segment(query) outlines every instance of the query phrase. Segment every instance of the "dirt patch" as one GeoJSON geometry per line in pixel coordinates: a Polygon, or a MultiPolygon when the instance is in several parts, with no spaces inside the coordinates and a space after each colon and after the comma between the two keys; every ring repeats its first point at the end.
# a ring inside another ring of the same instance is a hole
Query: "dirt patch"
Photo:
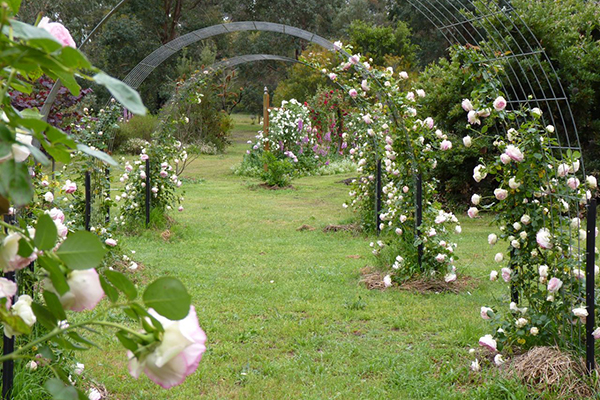
{"type": "Polygon", "coordinates": [[[339,231],[348,232],[352,232],[356,233],[361,231],[361,227],[357,224],[347,224],[345,225],[329,225],[324,228],[323,227],[323,232],[327,233],[330,232],[341,232],[339,231]]]}
{"type": "Polygon", "coordinates": [[[268,190],[289,190],[287,189],[295,190],[295,187],[291,185],[286,186],[282,187],[275,185],[272,186],[265,183],[260,183],[262,184],[257,185],[257,187],[268,190]]]}
{"type": "Polygon", "coordinates": [[[172,234],[170,230],[168,229],[164,231],[160,235],[163,240],[163,241],[168,242],[171,238],[172,234]]]}
{"type": "Polygon", "coordinates": [[[347,256],[346,257],[346,258],[355,259],[360,259],[363,257],[360,255],[349,255],[347,256]]]}
{"type": "Polygon", "coordinates": [[[309,225],[304,224],[295,230],[299,231],[313,231],[317,228],[315,228],[309,225]]]}
{"type": "Polygon", "coordinates": [[[514,373],[527,385],[541,392],[551,391],[565,398],[576,399],[592,397],[594,390],[590,385],[584,361],[580,359],[576,359],[570,354],[555,347],[536,347],[523,354],[515,357],[512,361],[507,370],[514,373]]]}
{"type": "MultiPolygon", "coordinates": [[[[454,282],[446,282],[442,279],[424,278],[413,278],[405,281],[399,285],[394,282],[392,286],[400,289],[424,294],[429,293],[444,293],[442,292],[459,293],[475,286],[476,280],[472,277],[460,275],[454,282]]],[[[365,284],[368,290],[382,290],[386,289],[385,285],[383,281],[385,274],[370,266],[367,266],[361,269],[361,278],[360,282],[365,284]]]]}
{"type": "Polygon", "coordinates": [[[341,181],[336,182],[339,183],[341,183],[347,185],[349,185],[353,182],[351,181],[358,179],[356,178],[347,178],[349,179],[345,179],[341,181]]]}

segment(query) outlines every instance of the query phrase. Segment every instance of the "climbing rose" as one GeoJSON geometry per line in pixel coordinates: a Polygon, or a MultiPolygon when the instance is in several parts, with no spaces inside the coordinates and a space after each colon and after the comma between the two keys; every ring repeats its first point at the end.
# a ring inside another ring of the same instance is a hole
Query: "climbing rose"
{"type": "Polygon", "coordinates": [[[500,155],[500,159],[502,163],[506,165],[507,164],[511,161],[511,158],[506,154],[504,153],[500,155]]]}
{"type": "Polygon", "coordinates": [[[481,164],[478,164],[474,169],[473,173],[473,177],[476,182],[480,182],[482,180],[487,176],[487,172],[483,172],[480,170],[485,169],[485,166],[481,164]]]}
{"type": "MultiPolygon", "coordinates": [[[[97,305],[104,296],[104,292],[100,284],[99,275],[95,269],[89,269],[85,270],[75,270],[70,272],[67,277],[67,282],[69,286],[70,290],[60,297],[61,304],[66,308],[75,311],[91,310],[97,305]]],[[[44,281],[44,288],[58,294],[49,279],[44,281]]]]}
{"type": "Polygon", "coordinates": [[[559,278],[554,277],[550,279],[548,283],[547,288],[550,293],[555,293],[562,287],[563,283],[559,278]]]}
{"type": "Polygon", "coordinates": [[[392,282],[391,277],[390,275],[386,275],[383,280],[385,288],[386,287],[390,287],[392,286],[392,282]]]}
{"type": "Polygon", "coordinates": [[[505,363],[505,361],[502,356],[501,354],[497,354],[494,358],[494,363],[498,366],[500,366],[505,363]]]}
{"type": "Polygon", "coordinates": [[[451,142],[448,140],[443,140],[440,145],[440,149],[443,151],[444,151],[448,150],[452,148],[452,142],[451,142]]]}
{"type": "Polygon", "coordinates": [[[589,187],[593,189],[597,187],[597,181],[595,177],[590,175],[586,177],[586,182],[589,187]]]}
{"type": "Polygon", "coordinates": [[[334,42],[333,46],[336,51],[341,49],[343,47],[343,43],[341,41],[338,41],[334,42]]]}
{"type": "Polygon", "coordinates": [[[451,273],[446,274],[444,278],[445,282],[448,283],[455,281],[457,279],[457,275],[455,273],[451,272],[451,273]]]}
{"type": "Polygon", "coordinates": [[[0,248],[0,269],[4,272],[19,270],[24,268],[37,258],[37,255],[34,251],[29,257],[25,258],[18,256],[19,242],[24,236],[19,233],[13,232],[5,237],[0,248]]]}
{"type": "Polygon", "coordinates": [[[129,371],[132,376],[137,379],[142,371],[153,381],[166,389],[181,384],[187,376],[195,372],[205,350],[206,335],[199,325],[195,309],[192,305],[188,314],[184,319],[177,321],[170,320],[156,313],[153,309],[149,309],[149,313],[161,323],[164,329],[163,340],[151,353],[142,354],[137,358],[128,350],[129,364],[129,371]]]}
{"type": "Polygon", "coordinates": [[[463,138],[463,143],[465,147],[471,147],[472,143],[472,138],[468,135],[464,137],[463,138]]]}
{"type": "Polygon", "coordinates": [[[337,74],[333,73],[331,73],[330,72],[329,77],[332,80],[336,80],[337,78],[337,74]]]}
{"type": "Polygon", "coordinates": [[[579,187],[580,183],[579,179],[575,177],[572,177],[567,180],[567,185],[573,190],[575,190],[579,187]]]}
{"type": "Polygon", "coordinates": [[[600,328],[596,328],[592,333],[592,334],[594,338],[594,339],[599,340],[600,338],[600,328]]]}
{"type": "Polygon", "coordinates": [[[536,236],[536,240],[539,246],[544,249],[551,249],[553,246],[551,242],[551,236],[550,231],[546,228],[542,228],[537,232],[536,236]]]}
{"type": "Polygon", "coordinates": [[[573,314],[577,317],[579,317],[582,322],[585,322],[586,318],[589,314],[585,307],[580,307],[572,310],[573,314]]]}
{"type": "Polygon", "coordinates": [[[493,103],[494,108],[496,111],[500,111],[504,110],[507,104],[506,100],[501,96],[498,96],[493,103]]]}
{"type": "Polygon", "coordinates": [[[492,270],[490,274],[490,281],[496,281],[498,277],[498,272],[496,270],[492,270]]]}
{"type": "Polygon", "coordinates": [[[349,91],[349,95],[353,98],[356,98],[358,96],[358,92],[354,89],[350,89],[349,91]]]}
{"type": "Polygon", "coordinates": [[[16,283],[9,280],[5,278],[1,277],[0,280],[0,298],[8,298],[7,307],[11,306],[10,305],[10,301],[11,297],[15,295],[17,290],[17,286],[16,283]]]}
{"type": "Polygon", "coordinates": [[[476,207],[473,207],[469,208],[467,213],[470,218],[475,218],[478,214],[478,209],[476,207]]]}
{"type": "Polygon", "coordinates": [[[1,158],[0,159],[0,163],[8,160],[13,158],[18,164],[24,161],[30,156],[30,150],[25,144],[31,145],[33,136],[27,135],[17,133],[16,136],[17,143],[12,144],[11,148],[11,152],[7,155],[1,158]]]}
{"type": "Polygon", "coordinates": [[[502,268],[501,272],[503,280],[508,283],[511,279],[511,276],[512,270],[508,268],[502,268]]]}
{"type": "Polygon", "coordinates": [[[399,77],[404,80],[409,78],[409,76],[407,72],[403,71],[402,70],[399,74],[399,77]]]}
{"type": "Polygon", "coordinates": [[[493,314],[493,309],[491,308],[482,306],[480,312],[481,317],[486,320],[492,319],[491,318],[488,314],[488,312],[492,312],[493,314]]]}
{"type": "Polygon", "coordinates": [[[481,122],[477,113],[475,110],[471,110],[470,112],[469,110],[467,117],[468,121],[471,125],[476,124],[481,125],[481,122]]]}
{"type": "MultiPolygon", "coordinates": [[[[34,325],[36,321],[36,317],[31,307],[32,302],[32,298],[28,295],[21,295],[16,303],[12,307],[13,313],[21,318],[26,325],[30,327],[34,325]]],[[[4,325],[4,331],[6,336],[9,337],[15,336],[15,333],[9,325],[4,325]]]]}
{"type": "Polygon", "coordinates": [[[465,112],[469,112],[473,110],[473,107],[471,101],[467,99],[463,99],[461,105],[465,112]]]}
{"type": "Polygon", "coordinates": [[[111,238],[109,238],[105,240],[105,244],[111,247],[115,247],[117,245],[117,241],[111,238]]]}
{"type": "Polygon", "coordinates": [[[478,205],[480,203],[481,197],[481,196],[477,194],[473,194],[471,198],[471,201],[473,205],[478,205]]]}
{"type": "Polygon", "coordinates": [[[48,17],[43,17],[38,25],[38,28],[42,28],[48,32],[60,43],[64,46],[69,46],[75,48],[77,47],[71,35],[67,29],[60,23],[56,22],[50,22],[48,17]]]}
{"type": "Polygon", "coordinates": [[[54,201],[54,196],[52,192],[46,192],[44,195],[44,200],[49,203],[54,201]]]}
{"type": "Polygon", "coordinates": [[[524,156],[522,152],[516,146],[512,145],[508,145],[505,150],[505,154],[507,155],[513,160],[518,162],[522,162],[524,160],[524,156]]]}
{"type": "Polygon", "coordinates": [[[68,179],[63,187],[63,191],[64,189],[65,193],[70,194],[74,193],[77,189],[77,186],[75,182],[72,182],[69,180],[68,179]]]}
{"type": "Polygon", "coordinates": [[[362,90],[366,92],[367,91],[369,91],[370,87],[369,88],[368,81],[366,80],[362,80],[361,85],[362,90]]]}
{"type": "Polygon", "coordinates": [[[480,346],[484,347],[488,349],[493,352],[497,352],[497,344],[496,342],[491,335],[488,334],[480,338],[479,341],[480,346]]]}
{"type": "Polygon", "coordinates": [[[499,188],[498,188],[494,190],[494,193],[495,197],[499,200],[505,200],[508,194],[507,190],[499,188]]]}
{"type": "Polygon", "coordinates": [[[494,258],[497,263],[499,263],[503,261],[503,257],[504,258],[502,253],[497,253],[494,258]]]}
{"type": "Polygon", "coordinates": [[[497,240],[498,239],[496,234],[492,233],[488,235],[488,242],[491,246],[492,245],[496,244],[497,240]]]}

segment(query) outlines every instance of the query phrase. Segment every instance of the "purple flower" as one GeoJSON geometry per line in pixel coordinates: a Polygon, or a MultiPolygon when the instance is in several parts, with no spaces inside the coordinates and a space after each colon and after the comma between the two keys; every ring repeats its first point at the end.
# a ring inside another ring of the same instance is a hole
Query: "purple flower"
{"type": "Polygon", "coordinates": [[[302,119],[298,119],[297,123],[298,125],[298,131],[302,131],[304,124],[303,126],[303,121],[302,119]]]}

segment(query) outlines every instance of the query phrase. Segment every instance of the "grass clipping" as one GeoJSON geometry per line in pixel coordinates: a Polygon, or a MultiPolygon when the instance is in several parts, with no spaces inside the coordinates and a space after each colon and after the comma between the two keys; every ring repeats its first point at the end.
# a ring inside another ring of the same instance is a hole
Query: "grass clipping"
{"type": "MultiPolygon", "coordinates": [[[[414,277],[403,282],[398,286],[395,282],[392,287],[397,287],[401,290],[405,290],[422,294],[431,293],[442,293],[447,292],[456,294],[468,289],[474,285],[473,278],[466,276],[459,276],[454,282],[446,282],[442,277],[438,278],[422,277],[414,277]]],[[[386,290],[383,280],[385,274],[373,267],[367,266],[360,270],[361,276],[361,282],[370,290],[386,290]]]]}
{"type": "Polygon", "coordinates": [[[592,381],[587,373],[584,361],[575,359],[568,353],[560,350],[556,347],[535,347],[527,352],[514,358],[510,367],[524,383],[537,390],[542,391],[551,391],[558,394],[562,397],[569,398],[587,398],[593,396],[594,391],[590,384],[592,381]]]}

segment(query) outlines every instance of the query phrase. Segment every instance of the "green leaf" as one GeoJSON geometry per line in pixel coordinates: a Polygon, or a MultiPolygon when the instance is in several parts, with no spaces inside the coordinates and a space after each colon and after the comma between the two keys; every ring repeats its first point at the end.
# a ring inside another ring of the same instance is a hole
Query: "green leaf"
{"type": "Polygon", "coordinates": [[[13,15],[17,14],[20,8],[21,2],[21,0],[6,0],[8,5],[11,10],[13,15]]]}
{"type": "Polygon", "coordinates": [[[88,69],[92,67],[91,63],[88,60],[80,51],[76,49],[69,46],[64,46],[59,57],[64,64],[72,68],[81,69],[88,69]]]}
{"type": "Polygon", "coordinates": [[[134,300],[137,296],[137,290],[134,284],[123,274],[119,272],[115,271],[108,270],[103,273],[108,281],[118,289],[126,295],[129,300],[134,300]]]}
{"type": "Polygon", "coordinates": [[[95,347],[99,348],[99,346],[93,342],[82,336],[78,333],[74,331],[70,331],[67,335],[73,340],[77,342],[90,347],[95,347]]]}
{"type": "Polygon", "coordinates": [[[171,320],[180,320],[186,317],[189,312],[191,304],[191,297],[182,283],[178,279],[170,277],[163,277],[156,280],[149,285],[143,293],[143,300],[146,307],[154,309],[159,314],[171,320]]]}
{"type": "Polygon", "coordinates": [[[38,322],[46,328],[50,330],[54,329],[57,325],[57,320],[51,312],[45,307],[39,303],[33,302],[31,306],[34,313],[36,317],[38,322]]]}
{"type": "Polygon", "coordinates": [[[19,245],[17,254],[23,258],[27,258],[33,253],[34,249],[30,242],[30,241],[25,238],[21,238],[19,241],[19,245]]]}
{"type": "Polygon", "coordinates": [[[43,152],[40,151],[37,147],[27,144],[26,145],[26,146],[30,151],[34,158],[41,164],[45,166],[46,166],[50,165],[50,161],[43,152]]]}
{"type": "MultiPolygon", "coordinates": [[[[49,52],[52,52],[61,48],[62,46],[48,31],[16,20],[11,20],[11,26],[13,30],[14,36],[31,42],[38,45],[49,52]]],[[[9,27],[5,26],[2,32],[8,33],[9,27]]]]}
{"type": "Polygon", "coordinates": [[[117,302],[119,297],[119,292],[103,277],[105,276],[100,275],[100,280],[101,286],[105,293],[108,297],[111,302],[113,303],[117,302]]]}
{"type": "Polygon", "coordinates": [[[51,361],[55,361],[56,358],[54,354],[51,349],[47,346],[43,346],[39,348],[39,353],[45,358],[51,361]]]}
{"type": "Polygon", "coordinates": [[[38,258],[37,261],[41,267],[47,271],[51,280],[52,284],[56,290],[61,296],[68,292],[70,289],[68,284],[66,278],[62,272],[58,263],[49,257],[44,256],[38,258]]]}
{"type": "Polygon", "coordinates": [[[14,159],[11,159],[0,163],[0,195],[10,200],[18,207],[23,206],[29,203],[33,196],[33,189],[30,183],[30,177],[25,163],[16,163],[14,159]]]}
{"type": "Polygon", "coordinates": [[[62,381],[56,378],[50,378],[44,385],[45,389],[52,395],[53,400],[78,400],[79,397],[76,389],[72,386],[65,385],[62,381]]]}
{"type": "Polygon", "coordinates": [[[90,232],[84,231],[78,231],[69,235],[59,248],[56,254],[70,269],[77,270],[84,270],[94,268],[98,266],[102,260],[107,250],[96,235],[90,232]]]}
{"type": "Polygon", "coordinates": [[[129,337],[125,331],[120,330],[116,332],[116,335],[121,344],[127,349],[135,353],[136,352],[138,348],[138,344],[133,340],[129,337]]]}
{"type": "Polygon", "coordinates": [[[40,250],[50,250],[55,246],[58,235],[57,229],[55,223],[49,215],[44,213],[38,219],[36,226],[34,241],[34,245],[40,250]]]}
{"type": "Polygon", "coordinates": [[[46,290],[42,292],[46,305],[50,311],[57,320],[67,320],[66,314],[58,297],[55,293],[46,290]]]}
{"type": "Polygon", "coordinates": [[[9,211],[10,205],[8,201],[5,197],[1,196],[0,197],[0,215],[7,214],[9,211]]]}
{"type": "Polygon", "coordinates": [[[83,144],[77,144],[77,149],[89,155],[109,164],[114,166],[118,166],[118,163],[109,155],[101,151],[97,150],[95,150],[83,144]]]}
{"type": "Polygon", "coordinates": [[[16,315],[10,313],[5,306],[6,299],[2,299],[0,310],[0,322],[10,326],[16,334],[30,334],[31,328],[24,322],[22,318],[16,315]]]}
{"type": "Polygon", "coordinates": [[[102,72],[93,77],[96,83],[105,86],[113,97],[134,114],[145,115],[147,111],[138,92],[119,80],[112,77],[102,72]]]}

